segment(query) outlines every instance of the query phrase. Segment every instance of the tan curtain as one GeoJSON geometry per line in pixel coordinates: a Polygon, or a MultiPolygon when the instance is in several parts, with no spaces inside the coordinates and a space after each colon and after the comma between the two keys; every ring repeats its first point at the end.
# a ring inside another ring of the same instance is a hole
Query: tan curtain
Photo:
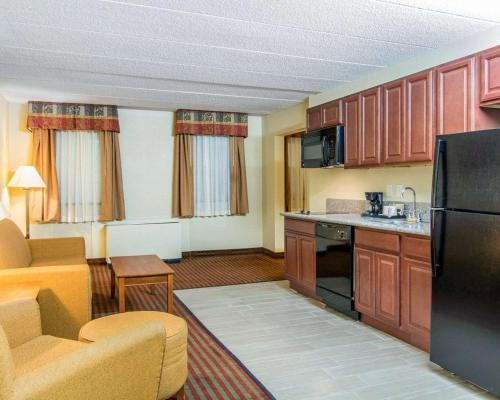
{"type": "Polygon", "coordinates": [[[102,203],[101,208],[101,221],[117,220],[121,220],[125,219],[125,211],[120,152],[119,139],[119,133],[111,131],[103,131],[101,137],[100,150],[101,148],[101,167],[102,171],[101,196],[102,203]]]}
{"type": "Polygon", "coordinates": [[[301,166],[301,141],[300,137],[293,137],[289,136],[285,138],[286,158],[286,175],[285,173],[286,181],[286,191],[285,195],[286,203],[286,211],[295,211],[308,210],[307,180],[306,179],[305,171],[301,166]]]}
{"type": "Polygon", "coordinates": [[[246,173],[246,168],[244,146],[244,137],[230,137],[230,211],[231,215],[246,215],[249,211],[246,173]]]}
{"type": "Polygon", "coordinates": [[[174,157],[173,180],[173,190],[172,213],[174,217],[194,217],[194,195],[193,172],[193,167],[192,163],[193,157],[193,143],[192,136],[188,135],[176,135],[174,138],[174,157]]]}
{"type": "Polygon", "coordinates": [[[45,189],[31,189],[31,220],[38,222],[47,222],[54,221],[56,222],[60,220],[60,204],[57,179],[55,153],[55,130],[32,128],[33,138],[32,162],[47,186],[45,189]]]}

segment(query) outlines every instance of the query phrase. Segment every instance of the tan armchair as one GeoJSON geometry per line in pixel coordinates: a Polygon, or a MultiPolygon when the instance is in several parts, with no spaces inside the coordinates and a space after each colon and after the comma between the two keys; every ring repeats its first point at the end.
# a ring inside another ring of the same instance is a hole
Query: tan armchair
{"type": "Polygon", "coordinates": [[[77,339],[80,328],[91,319],[91,286],[90,271],[85,256],[85,246],[83,238],[32,239],[27,241],[17,226],[11,220],[5,219],[0,221],[0,287],[28,284],[35,285],[40,288],[38,300],[42,313],[42,332],[47,335],[52,335],[69,339],[77,339]]]}
{"type": "Polygon", "coordinates": [[[155,400],[158,394],[165,344],[165,328],[160,322],[150,322],[90,344],[64,339],[42,334],[40,310],[35,298],[24,297],[0,302],[0,400],[86,400],[90,399],[111,400],[155,400]]]}

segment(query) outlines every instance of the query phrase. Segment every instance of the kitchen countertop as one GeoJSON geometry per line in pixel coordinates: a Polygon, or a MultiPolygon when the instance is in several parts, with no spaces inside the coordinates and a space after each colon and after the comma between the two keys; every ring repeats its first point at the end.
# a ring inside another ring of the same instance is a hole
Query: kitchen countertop
{"type": "Polygon", "coordinates": [[[280,214],[286,217],[312,221],[316,221],[330,223],[337,223],[341,224],[374,229],[425,236],[426,237],[430,237],[430,223],[408,223],[404,220],[389,220],[377,218],[363,217],[358,214],[312,213],[308,215],[297,212],[283,212],[280,214]]]}

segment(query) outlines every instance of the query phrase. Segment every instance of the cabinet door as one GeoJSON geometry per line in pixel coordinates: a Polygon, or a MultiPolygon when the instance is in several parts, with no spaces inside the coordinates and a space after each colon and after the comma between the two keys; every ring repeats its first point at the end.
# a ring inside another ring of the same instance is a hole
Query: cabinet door
{"type": "Polygon", "coordinates": [[[434,128],[433,124],[434,106],[434,81],[433,83],[434,76],[433,71],[429,70],[412,76],[406,79],[406,161],[431,161],[433,154],[434,128]]]}
{"type": "Polygon", "coordinates": [[[307,110],[307,131],[311,131],[322,128],[321,127],[321,120],[322,116],[321,107],[318,107],[307,110]]]}
{"type": "Polygon", "coordinates": [[[383,86],[383,126],[382,130],[383,134],[383,163],[390,163],[401,162],[405,160],[405,132],[406,128],[405,119],[405,80],[400,80],[383,86]]]}
{"type": "Polygon", "coordinates": [[[360,126],[361,150],[360,165],[376,165],[380,163],[380,135],[381,130],[380,123],[381,117],[380,108],[381,88],[377,86],[377,88],[369,90],[360,94],[360,126]]]}
{"type": "Polygon", "coordinates": [[[437,134],[443,134],[458,133],[472,130],[474,115],[474,95],[473,91],[474,87],[474,57],[470,57],[443,65],[436,68],[437,80],[437,134]]]}
{"type": "Polygon", "coordinates": [[[299,260],[298,245],[299,247],[298,239],[298,235],[294,233],[285,231],[285,259],[286,275],[287,279],[295,280],[299,280],[299,260]]]}
{"type": "Polygon", "coordinates": [[[480,56],[480,102],[486,104],[493,101],[499,102],[500,98],[500,47],[497,47],[491,50],[483,52],[480,56]]]}
{"type": "Polygon", "coordinates": [[[343,116],[341,100],[330,102],[322,106],[321,107],[322,119],[321,123],[323,127],[328,127],[337,125],[342,124],[343,120],[342,116],[343,116]]]}
{"type": "Polygon", "coordinates": [[[359,97],[357,95],[343,99],[344,107],[344,123],[345,145],[345,166],[348,167],[359,165],[359,155],[360,151],[359,144],[359,97]]]}
{"type": "Polygon", "coordinates": [[[374,265],[374,258],[375,252],[359,248],[355,248],[355,309],[359,312],[371,316],[375,316],[375,307],[374,300],[375,302],[374,292],[375,288],[374,265]]]}
{"type": "Polygon", "coordinates": [[[430,334],[431,308],[431,289],[432,283],[431,264],[427,262],[414,260],[409,258],[403,258],[402,265],[401,290],[402,299],[401,300],[401,309],[402,313],[401,320],[403,329],[408,332],[426,336],[430,334]]]}
{"type": "Polygon", "coordinates": [[[316,270],[315,265],[316,261],[315,240],[316,239],[312,237],[300,236],[298,237],[299,243],[299,275],[301,283],[311,289],[315,289],[316,283],[316,270]]]}
{"type": "Polygon", "coordinates": [[[375,253],[375,317],[379,320],[395,327],[399,327],[400,319],[400,287],[399,264],[399,256],[382,253],[375,253]]]}

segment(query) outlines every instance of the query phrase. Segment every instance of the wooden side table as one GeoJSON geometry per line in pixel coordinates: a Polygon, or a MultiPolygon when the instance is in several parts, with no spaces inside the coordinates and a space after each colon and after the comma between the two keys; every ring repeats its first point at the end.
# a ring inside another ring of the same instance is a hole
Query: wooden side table
{"type": "Polygon", "coordinates": [[[115,298],[116,286],[116,281],[118,285],[118,291],[119,313],[125,312],[125,288],[128,286],[145,285],[149,285],[161,283],[166,283],[167,287],[167,305],[166,309],[168,313],[174,314],[174,300],[173,296],[174,280],[174,271],[169,265],[165,263],[156,255],[145,255],[141,256],[133,256],[111,257],[111,298],[115,298]]]}

